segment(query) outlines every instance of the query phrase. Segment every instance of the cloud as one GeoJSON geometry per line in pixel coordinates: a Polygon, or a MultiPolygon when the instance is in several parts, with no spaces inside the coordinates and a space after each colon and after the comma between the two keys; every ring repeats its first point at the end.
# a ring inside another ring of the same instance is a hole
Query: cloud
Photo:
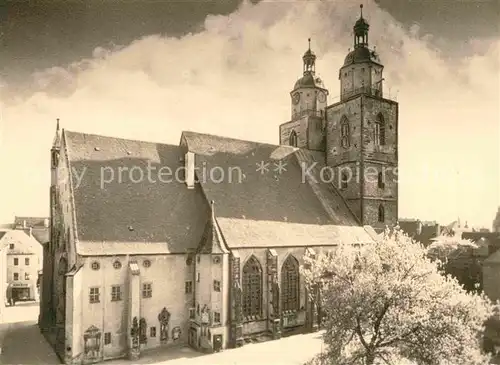
{"type": "MultiPolygon", "coordinates": [[[[120,47],[96,48],[91,59],[78,61],[66,68],[54,68],[34,74],[32,87],[22,93],[4,87],[1,95],[3,101],[3,171],[13,171],[15,177],[4,183],[13,191],[23,191],[24,201],[11,197],[5,199],[24,211],[35,205],[46,212],[49,177],[49,150],[57,118],[61,118],[62,126],[71,130],[177,144],[182,130],[192,130],[266,142],[277,143],[278,126],[290,118],[290,91],[302,70],[301,57],[307,46],[307,38],[312,36],[312,46],[318,57],[316,69],[330,91],[333,103],[339,92],[338,71],[352,42],[351,29],[359,13],[358,4],[338,1],[244,3],[237,11],[227,16],[207,16],[202,32],[177,38],[152,35],[120,47]]],[[[498,201],[499,81],[499,39],[471,41],[477,54],[464,60],[447,60],[431,45],[432,35],[423,34],[419,25],[406,29],[372,2],[365,5],[364,13],[370,24],[370,44],[375,46],[385,66],[386,94],[400,102],[400,163],[401,179],[407,182],[400,187],[400,213],[407,216],[417,216],[423,219],[446,219],[461,214],[484,225],[493,218],[498,201]],[[429,181],[422,173],[428,171],[446,171],[446,178],[429,181]]]]}

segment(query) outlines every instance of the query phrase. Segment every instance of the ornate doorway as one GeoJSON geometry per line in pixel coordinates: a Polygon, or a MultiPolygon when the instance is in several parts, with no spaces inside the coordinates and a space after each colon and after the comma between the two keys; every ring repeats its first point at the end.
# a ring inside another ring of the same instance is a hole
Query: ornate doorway
{"type": "Polygon", "coordinates": [[[101,353],[101,331],[97,327],[92,325],[85,331],[84,336],[84,350],[85,358],[92,361],[99,360],[101,356],[100,351],[101,353]]]}

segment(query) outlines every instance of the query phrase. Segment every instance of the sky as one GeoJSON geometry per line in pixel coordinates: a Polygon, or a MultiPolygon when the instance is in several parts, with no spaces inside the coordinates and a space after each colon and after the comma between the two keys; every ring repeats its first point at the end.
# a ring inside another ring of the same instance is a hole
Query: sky
{"type": "MultiPolygon", "coordinates": [[[[134,139],[177,144],[184,129],[256,141],[278,144],[278,126],[290,119],[291,102],[289,93],[302,71],[302,55],[307,48],[308,37],[317,56],[316,70],[330,92],[330,103],[335,102],[340,90],[338,72],[352,43],[352,26],[359,16],[359,3],[348,0],[246,1],[226,0],[152,1],[76,1],[58,2],[41,0],[34,2],[8,2],[0,7],[0,169],[0,222],[11,222],[14,215],[49,215],[50,147],[54,136],[56,119],[68,130],[134,139]]],[[[399,101],[399,216],[448,223],[458,218],[472,225],[490,227],[500,202],[500,65],[499,2],[486,0],[382,0],[364,2],[364,16],[370,24],[370,46],[375,46],[384,66],[385,96],[399,101]]]]}

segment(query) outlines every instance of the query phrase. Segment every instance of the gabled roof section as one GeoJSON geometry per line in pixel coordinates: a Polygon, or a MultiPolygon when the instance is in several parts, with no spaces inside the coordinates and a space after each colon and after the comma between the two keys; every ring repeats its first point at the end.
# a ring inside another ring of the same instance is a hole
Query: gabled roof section
{"type": "Polygon", "coordinates": [[[63,130],[63,139],[67,152],[73,188],[74,209],[77,231],[77,252],[82,255],[104,255],[148,253],[182,253],[194,250],[200,241],[210,208],[198,185],[194,190],[187,189],[184,183],[175,179],[175,172],[184,165],[181,162],[182,150],[177,146],[79,133],[63,130]]]}
{"type": "Polygon", "coordinates": [[[38,241],[34,237],[30,236],[22,230],[8,230],[0,234],[0,246],[14,244],[14,249],[8,251],[11,254],[37,254],[41,253],[42,247],[38,241]]]}
{"type": "Polygon", "coordinates": [[[205,226],[205,229],[199,247],[198,245],[197,253],[209,254],[222,253],[228,253],[228,251],[225,244],[219,227],[216,220],[215,211],[215,203],[211,200],[211,212],[210,217],[205,226]]]}
{"type": "MultiPolygon", "coordinates": [[[[329,225],[356,226],[360,225],[341,196],[331,184],[321,182],[318,172],[324,165],[324,153],[298,149],[292,147],[267,144],[192,132],[183,132],[181,139],[181,146],[195,154],[195,162],[201,187],[208,200],[214,200],[217,204],[217,220],[220,226],[221,219],[276,222],[281,224],[290,223],[306,225],[329,225]],[[305,173],[311,165],[315,167],[315,182],[307,178],[305,173]],[[213,170],[214,179],[207,175],[213,170]]],[[[228,244],[235,245],[226,236],[226,231],[222,230],[228,244]]]]}

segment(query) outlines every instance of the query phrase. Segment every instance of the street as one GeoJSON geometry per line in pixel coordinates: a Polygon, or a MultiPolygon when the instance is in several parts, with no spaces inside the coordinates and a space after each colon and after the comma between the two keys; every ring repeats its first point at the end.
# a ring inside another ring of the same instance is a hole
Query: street
{"type": "MultiPolygon", "coordinates": [[[[298,335],[275,341],[264,342],[257,344],[249,344],[237,349],[231,349],[218,353],[205,355],[186,347],[178,348],[152,350],[142,354],[140,359],[134,362],[124,359],[106,361],[107,365],[122,364],[159,364],[178,365],[243,365],[247,364],[292,365],[301,365],[321,351],[322,347],[321,333],[298,335]]],[[[37,325],[37,319],[39,311],[39,304],[33,302],[17,303],[15,307],[6,307],[4,322],[0,324],[0,364],[21,364],[26,365],[51,364],[60,364],[59,360],[40,332],[37,325]]]]}
{"type": "Polygon", "coordinates": [[[0,324],[0,346],[1,350],[0,359],[0,364],[60,364],[59,360],[39,331],[37,324],[39,309],[39,302],[21,302],[12,307],[7,307],[5,311],[4,322],[0,324]]]}

